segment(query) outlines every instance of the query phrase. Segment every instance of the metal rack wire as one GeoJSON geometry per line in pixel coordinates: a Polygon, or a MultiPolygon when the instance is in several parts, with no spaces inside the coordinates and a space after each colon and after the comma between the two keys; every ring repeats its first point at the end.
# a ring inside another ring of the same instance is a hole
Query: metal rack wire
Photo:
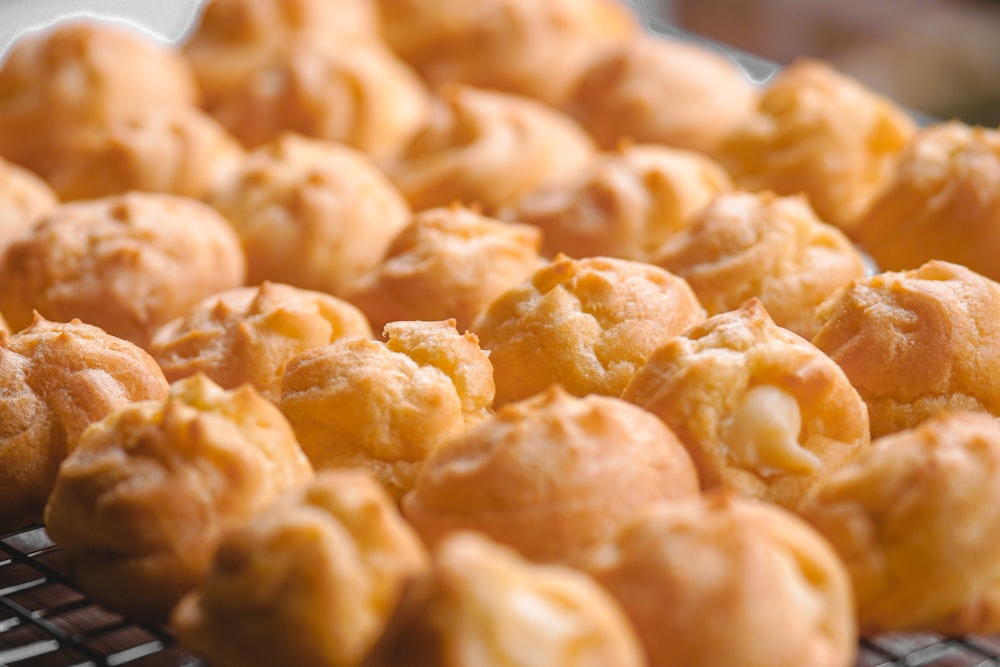
{"type": "Polygon", "coordinates": [[[0,665],[7,667],[194,667],[206,664],[179,647],[165,629],[137,625],[96,605],[76,589],[65,576],[60,552],[41,526],[35,525],[0,537],[0,665]]]}
{"type": "MultiPolygon", "coordinates": [[[[66,577],[60,552],[40,524],[0,536],[0,667],[205,667],[206,663],[178,646],[166,629],[135,624],[96,605],[74,587],[66,577]]],[[[861,641],[856,667],[1000,667],[1000,637],[978,637],[950,638],[932,633],[892,635],[861,641]]]]}

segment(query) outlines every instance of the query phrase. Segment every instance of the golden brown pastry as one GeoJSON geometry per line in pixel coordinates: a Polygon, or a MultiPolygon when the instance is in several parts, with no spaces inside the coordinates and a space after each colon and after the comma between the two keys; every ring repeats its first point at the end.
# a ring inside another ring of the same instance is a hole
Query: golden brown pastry
{"type": "Polygon", "coordinates": [[[470,2],[462,0],[379,0],[384,36],[388,43],[434,86],[454,82],[531,97],[558,105],[567,95],[592,58],[603,49],[633,39],[640,31],[639,23],[626,5],[616,0],[498,0],[470,2]]]}
{"type": "Polygon", "coordinates": [[[655,145],[623,145],[616,151],[601,156],[566,181],[533,191],[499,213],[502,218],[538,226],[544,232],[542,253],[549,258],[561,252],[571,257],[609,256],[645,262],[665,240],[685,227],[691,217],[717,195],[733,189],[728,174],[710,158],[702,154],[655,145]]]}
{"type": "Polygon", "coordinates": [[[776,506],[721,492],[697,498],[658,504],[635,518],[612,539],[591,552],[582,567],[613,595],[630,619],[646,649],[650,667],[739,665],[743,667],[854,667],[857,648],[857,625],[848,573],[829,544],[802,519],[776,506]]]}
{"type": "Polygon", "coordinates": [[[704,490],[722,487],[793,509],[812,485],[847,462],[870,443],[866,405],[843,371],[830,359],[806,340],[776,325],[755,297],[738,309],[712,317],[661,345],[652,353],[622,393],[622,398],[655,414],[671,428],[691,454],[704,490]]]}
{"type": "Polygon", "coordinates": [[[602,257],[574,259],[559,255],[519,285],[515,285],[493,300],[471,326],[484,350],[489,350],[496,386],[495,406],[527,398],[557,382],[573,395],[582,396],[592,393],[618,397],[637,369],[660,344],[704,319],[706,313],[685,281],[663,269],[641,262],[602,257]]]}
{"type": "Polygon", "coordinates": [[[465,331],[480,312],[507,288],[528,278],[542,262],[540,255],[541,231],[532,227],[493,219],[461,205],[421,211],[396,235],[380,262],[351,286],[345,297],[367,314],[374,330],[380,330],[387,322],[405,320],[440,320],[454,317],[458,331],[465,331]]]}
{"type": "Polygon", "coordinates": [[[244,383],[251,383],[262,396],[276,403],[280,400],[282,375],[287,361],[300,352],[325,345],[344,336],[372,337],[372,330],[365,316],[351,304],[327,294],[264,281],[259,287],[239,287],[216,294],[194,306],[182,317],[165,324],[155,332],[148,349],[171,382],[201,372],[225,389],[232,389],[244,383]]]}
{"type": "Polygon", "coordinates": [[[453,320],[433,322],[396,322],[385,325],[385,342],[359,337],[344,337],[325,346],[302,352],[288,361],[283,378],[280,408],[291,422],[306,454],[317,469],[357,466],[369,469],[397,500],[409,490],[428,456],[443,442],[488,416],[494,393],[492,371],[486,353],[481,350],[473,334],[458,334],[453,320]]]}
{"type": "Polygon", "coordinates": [[[408,222],[410,210],[404,198],[381,171],[364,155],[344,145],[285,133],[272,142],[252,152],[234,177],[210,196],[207,200],[231,222],[240,238],[248,260],[247,283],[255,285],[267,280],[341,296],[348,284],[377,263],[395,235],[408,222]]]}
{"type": "Polygon", "coordinates": [[[45,181],[32,172],[0,157],[0,264],[7,246],[16,238],[23,234],[39,219],[53,210],[58,204],[57,196],[45,181]]]}
{"type": "Polygon", "coordinates": [[[831,297],[817,311],[818,330],[811,341],[831,357],[844,371],[869,408],[872,438],[909,428],[937,414],[961,409],[1000,414],[1000,284],[959,265],[933,260],[912,271],[886,272],[853,282],[831,297]]]}
{"type": "Polygon", "coordinates": [[[587,575],[569,567],[528,563],[512,550],[470,531],[450,536],[434,551],[431,574],[410,590],[379,644],[363,663],[363,667],[490,667],[501,665],[508,667],[641,667],[645,665],[635,633],[613,599],[587,575]]]}
{"type": "Polygon", "coordinates": [[[81,129],[63,144],[53,148],[52,154],[61,156],[41,173],[63,201],[91,199],[120,194],[133,190],[170,193],[201,199],[232,174],[243,161],[244,152],[240,144],[211,117],[193,107],[149,109],[138,114],[120,114],[99,125],[81,129]]]}
{"type": "Polygon", "coordinates": [[[793,63],[776,74],[760,97],[756,110],[726,137],[714,155],[730,173],[738,187],[748,190],[772,190],[781,195],[805,194],[820,219],[850,233],[873,199],[886,184],[894,161],[915,132],[915,123],[905,112],[857,82],[819,61],[804,59],[793,63]]]}
{"type": "Polygon", "coordinates": [[[865,276],[866,266],[863,256],[840,230],[819,220],[803,196],[779,197],[770,192],[752,193],[734,192],[722,194],[694,216],[688,225],[666,241],[651,261],[686,280],[710,315],[734,310],[751,297],[758,297],[776,324],[808,338],[814,333],[816,325],[814,312],[817,306],[835,291],[851,281],[865,276]]]}
{"type": "Polygon", "coordinates": [[[296,44],[322,45],[331,41],[341,43],[355,39],[370,40],[378,38],[379,25],[376,8],[373,0],[218,0],[211,0],[204,5],[195,28],[182,47],[202,91],[205,104],[209,109],[277,55],[286,52],[296,44]]]}
{"type": "Polygon", "coordinates": [[[387,171],[416,211],[458,203],[482,207],[487,214],[528,192],[568,177],[595,158],[595,147],[584,131],[569,117],[534,100],[471,87],[454,85],[441,88],[425,123],[396,159],[386,164],[387,171]]]}
{"type": "Polygon", "coordinates": [[[1000,517],[994,509],[1000,500],[1000,426],[994,417],[981,413],[961,412],[935,416],[916,427],[879,438],[853,464],[827,477],[800,511],[828,539],[843,560],[851,576],[861,628],[865,634],[889,631],[933,631],[951,635],[974,633],[992,634],[1000,631],[1000,560],[995,543],[1000,532],[1000,517]]]}
{"type": "Polygon", "coordinates": [[[193,105],[198,101],[197,87],[187,62],[177,51],[154,41],[146,35],[120,25],[88,20],[65,20],[46,30],[21,36],[13,45],[0,66],[0,155],[41,173],[49,171],[53,161],[62,159],[57,152],[50,155],[50,147],[63,143],[82,127],[98,125],[121,114],[138,115],[157,109],[193,105]]]}
{"type": "Polygon", "coordinates": [[[30,324],[35,310],[56,322],[77,318],[145,347],[154,331],[212,293],[241,285],[245,275],[245,259],[237,236],[230,225],[213,209],[195,200],[174,195],[131,192],[124,195],[61,205],[8,248],[6,260],[0,270],[0,308],[15,330],[30,324]]]}
{"type": "Polygon", "coordinates": [[[164,399],[168,391],[167,381],[153,359],[137,346],[77,320],[67,323],[54,323],[37,316],[32,324],[14,335],[0,334],[0,505],[0,531],[17,529],[30,522],[40,521],[60,463],[74,447],[85,429],[114,410],[132,401],[164,399]]]}
{"type": "Polygon", "coordinates": [[[555,385],[539,395],[500,408],[494,416],[444,444],[431,454],[411,491],[403,500],[404,514],[428,544],[437,544],[448,534],[461,530],[478,531],[514,548],[533,561],[570,563],[594,544],[608,538],[641,509],[654,502],[697,495],[698,481],[690,458],[674,434],[652,414],[619,399],[595,394],[578,399],[555,385]]]}
{"type": "Polygon", "coordinates": [[[604,149],[613,149],[624,140],[664,145],[710,153],[728,133],[751,115],[758,96],[757,89],[736,64],[724,56],[699,44],[682,42],[657,35],[645,35],[596,54],[566,100],[565,107],[604,149]]]}
{"type": "Polygon", "coordinates": [[[374,41],[319,46],[311,43],[296,44],[268,59],[225,95],[221,95],[210,108],[211,113],[245,145],[251,148],[259,147],[286,132],[339,142],[379,158],[388,158],[397,154],[425,120],[430,100],[429,92],[419,78],[382,43],[374,41]]]}
{"type": "Polygon", "coordinates": [[[903,152],[888,184],[857,223],[854,236],[882,269],[895,271],[913,269],[933,258],[961,264],[994,280],[1000,280],[1000,265],[996,260],[1000,243],[1000,133],[995,129],[969,126],[958,122],[947,122],[924,128],[914,137],[903,152]]]}
{"type": "Polygon", "coordinates": [[[395,503],[368,473],[359,469],[321,471],[312,483],[224,536],[202,582],[184,597],[171,614],[171,625],[182,645],[200,654],[217,667],[284,667],[288,665],[331,667],[358,665],[382,632],[408,581],[426,571],[429,559],[417,536],[401,517],[395,503]]]}
{"type": "Polygon", "coordinates": [[[179,598],[203,578],[221,536],[266,508],[281,495],[309,481],[314,473],[281,412],[248,385],[227,392],[200,374],[174,383],[166,400],[139,401],[120,407],[87,429],[61,467],[45,512],[46,528],[65,556],[69,575],[84,593],[109,609],[140,621],[164,621],[179,598]]]}

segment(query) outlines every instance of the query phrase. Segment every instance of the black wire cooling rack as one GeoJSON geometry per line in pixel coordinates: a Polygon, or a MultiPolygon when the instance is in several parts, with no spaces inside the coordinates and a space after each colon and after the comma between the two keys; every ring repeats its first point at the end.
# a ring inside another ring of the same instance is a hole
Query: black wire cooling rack
{"type": "Polygon", "coordinates": [[[8,667],[193,667],[207,664],[178,647],[168,632],[161,628],[137,625],[96,605],[76,589],[65,576],[60,552],[41,526],[35,525],[0,537],[0,665],[8,667]]]}
{"type": "MultiPolygon", "coordinates": [[[[207,667],[207,663],[180,648],[166,629],[135,624],[98,606],[77,590],[65,576],[60,552],[39,524],[12,533],[0,535],[0,667],[207,667]]],[[[947,638],[933,633],[890,635],[863,641],[859,647],[857,667],[1000,667],[1000,637],[947,638]]]]}

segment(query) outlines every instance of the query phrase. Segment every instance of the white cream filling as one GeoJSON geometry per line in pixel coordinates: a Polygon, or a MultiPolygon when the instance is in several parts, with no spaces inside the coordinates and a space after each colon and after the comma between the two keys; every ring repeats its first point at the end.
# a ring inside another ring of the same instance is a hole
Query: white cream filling
{"type": "Polygon", "coordinates": [[[784,474],[807,474],[822,467],[822,460],[799,443],[802,422],[800,408],[795,398],[787,392],[773,385],[760,385],[748,391],[741,404],[732,414],[724,430],[724,436],[730,452],[737,465],[765,476],[784,474]]]}

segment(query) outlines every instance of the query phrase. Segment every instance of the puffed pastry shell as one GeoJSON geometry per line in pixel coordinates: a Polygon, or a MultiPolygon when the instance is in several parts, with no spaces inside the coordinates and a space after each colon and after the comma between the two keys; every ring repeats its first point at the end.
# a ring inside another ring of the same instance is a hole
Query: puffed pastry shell
{"type": "Polygon", "coordinates": [[[82,591],[98,603],[135,620],[164,622],[181,596],[202,580],[221,537],[268,506],[284,493],[310,480],[314,473],[291,428],[276,407],[247,385],[227,392],[200,374],[174,383],[166,401],[138,401],[121,407],[87,429],[62,465],[44,514],[47,530],[65,556],[69,575],[82,591]]]}

